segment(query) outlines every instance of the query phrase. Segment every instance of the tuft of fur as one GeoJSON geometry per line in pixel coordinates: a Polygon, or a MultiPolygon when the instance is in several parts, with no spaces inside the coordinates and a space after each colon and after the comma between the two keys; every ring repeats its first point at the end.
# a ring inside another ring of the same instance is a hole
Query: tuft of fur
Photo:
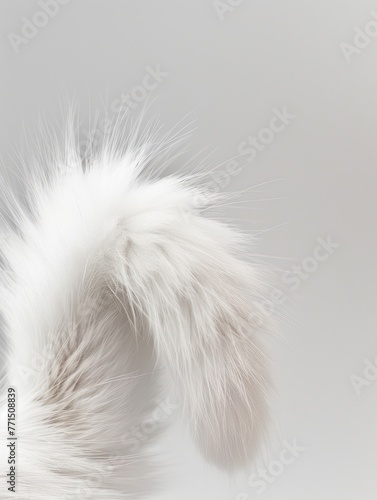
{"type": "MultiPolygon", "coordinates": [[[[1,242],[3,265],[1,289],[1,313],[4,319],[7,344],[6,365],[6,383],[17,389],[17,488],[9,497],[18,500],[85,499],[118,499],[146,497],[155,488],[153,470],[156,460],[148,444],[141,443],[136,452],[123,437],[152,409],[147,394],[159,380],[155,365],[171,378],[179,406],[203,455],[211,462],[230,470],[246,464],[258,447],[266,426],[268,378],[266,359],[261,347],[265,326],[265,318],[259,307],[261,284],[258,270],[244,259],[246,240],[242,233],[225,223],[206,217],[206,209],[217,201],[206,189],[196,184],[191,176],[168,176],[160,178],[152,173],[162,166],[145,172],[149,160],[164,161],[161,145],[127,140],[125,145],[119,146],[119,138],[111,139],[83,165],[72,134],[68,131],[62,153],[54,153],[48,169],[40,162],[28,171],[29,199],[24,209],[18,202],[12,205],[13,221],[1,242]]],[[[5,483],[6,445],[2,424],[0,454],[2,490],[5,483]]],[[[3,186],[4,196],[9,203],[14,196],[8,186],[3,186]]]]}

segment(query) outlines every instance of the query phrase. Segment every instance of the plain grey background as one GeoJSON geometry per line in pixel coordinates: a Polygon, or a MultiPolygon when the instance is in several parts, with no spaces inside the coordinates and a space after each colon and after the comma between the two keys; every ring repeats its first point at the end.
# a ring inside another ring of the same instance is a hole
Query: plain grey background
{"type": "MultiPolygon", "coordinates": [[[[376,220],[377,2],[362,0],[287,0],[283,2],[263,0],[67,0],[41,15],[43,0],[0,1],[1,101],[1,153],[11,152],[14,146],[22,150],[24,131],[33,131],[40,111],[55,122],[59,117],[63,100],[77,100],[83,124],[96,109],[105,109],[113,116],[123,93],[131,95],[131,104],[138,110],[148,98],[154,100],[152,110],[169,129],[186,116],[196,121],[191,141],[191,152],[210,151],[212,167],[219,165],[211,181],[215,189],[244,192],[234,205],[224,207],[224,214],[245,229],[259,234],[258,254],[276,273],[276,287],[287,299],[280,305],[276,294],[268,305],[272,314],[283,309],[280,332],[285,341],[276,341],[272,350],[276,391],[274,410],[277,431],[265,458],[231,480],[204,464],[178,427],[167,439],[166,448],[171,465],[168,491],[155,499],[272,500],[335,500],[374,499],[376,494],[377,439],[376,424],[377,376],[376,297],[376,220]],[[231,158],[236,158],[238,171],[221,180],[231,158]],[[295,442],[299,450],[287,455],[284,450],[295,442]],[[268,480],[258,468],[266,468],[268,480]],[[281,113],[286,118],[270,121],[281,113]],[[158,72],[152,80],[145,75],[158,72]]],[[[13,169],[12,163],[3,162],[2,168],[13,169]]]]}

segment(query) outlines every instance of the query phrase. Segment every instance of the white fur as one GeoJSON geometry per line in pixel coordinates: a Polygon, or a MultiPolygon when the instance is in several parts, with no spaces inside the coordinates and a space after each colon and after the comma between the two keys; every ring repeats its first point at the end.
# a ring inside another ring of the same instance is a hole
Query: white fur
{"type": "MultiPolygon", "coordinates": [[[[121,438],[152,409],[147,395],[159,373],[148,375],[155,363],[171,377],[180,409],[190,425],[193,438],[208,460],[227,469],[245,465],[257,448],[266,423],[266,393],[268,386],[266,362],[260,346],[260,332],[264,331],[265,319],[257,305],[260,298],[260,281],[257,271],[244,260],[246,238],[228,225],[205,217],[205,209],[217,200],[187,176],[158,178],[142,173],[152,154],[162,159],[160,146],[143,149],[143,144],[117,149],[117,141],[113,139],[91,158],[84,170],[72,136],[68,133],[63,155],[57,155],[47,173],[43,164],[34,165],[28,175],[30,198],[27,209],[13,204],[14,222],[2,240],[4,267],[1,294],[1,311],[4,316],[7,342],[6,383],[17,388],[17,492],[8,497],[19,500],[144,498],[154,489],[152,472],[156,461],[146,443],[133,453],[121,438]]],[[[1,489],[5,490],[6,450],[2,423],[0,451],[1,489]]],[[[8,186],[3,193],[9,201],[13,196],[8,186]]]]}

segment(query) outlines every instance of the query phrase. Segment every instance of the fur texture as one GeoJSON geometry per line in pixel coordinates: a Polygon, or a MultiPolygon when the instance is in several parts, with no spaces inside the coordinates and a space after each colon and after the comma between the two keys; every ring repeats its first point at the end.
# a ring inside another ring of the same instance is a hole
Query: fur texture
{"type": "MultiPolygon", "coordinates": [[[[258,307],[261,287],[258,271],[245,260],[246,238],[227,224],[205,217],[206,211],[217,199],[204,188],[196,185],[192,176],[156,176],[157,168],[145,169],[152,158],[158,162],[166,161],[161,146],[147,141],[132,142],[128,137],[120,148],[118,135],[109,140],[83,166],[72,132],[68,131],[62,153],[55,148],[52,157],[36,162],[28,173],[29,200],[22,209],[8,186],[3,187],[4,198],[12,207],[13,221],[2,240],[3,265],[1,295],[1,306],[7,342],[6,384],[17,389],[17,488],[9,497],[17,500],[90,499],[112,500],[145,497],[153,490],[153,472],[156,461],[148,441],[133,449],[122,437],[154,408],[147,403],[162,370],[170,378],[180,410],[188,423],[194,440],[206,458],[219,466],[229,469],[244,465],[257,449],[266,424],[266,392],[268,388],[266,361],[260,345],[260,335],[265,329],[265,318],[258,307]]],[[[1,488],[5,490],[4,466],[7,462],[4,428],[1,424],[1,488]]]]}

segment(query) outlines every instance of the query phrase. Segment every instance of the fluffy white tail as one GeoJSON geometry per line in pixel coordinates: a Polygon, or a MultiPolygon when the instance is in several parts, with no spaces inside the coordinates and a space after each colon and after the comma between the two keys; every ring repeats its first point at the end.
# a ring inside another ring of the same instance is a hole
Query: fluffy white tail
{"type": "Polygon", "coordinates": [[[223,223],[205,218],[201,210],[212,203],[210,195],[192,184],[189,179],[169,177],[154,180],[141,175],[140,160],[127,153],[118,158],[104,151],[83,170],[76,154],[71,152],[65,169],[47,179],[39,173],[32,186],[32,215],[23,211],[17,220],[18,228],[1,241],[6,264],[2,289],[2,313],[5,319],[8,344],[7,379],[18,390],[19,473],[17,498],[30,499],[72,498],[77,488],[76,480],[96,471],[98,479],[87,497],[81,492],[78,498],[136,498],[140,492],[132,480],[135,458],[119,435],[127,435],[127,429],[137,424],[138,410],[146,408],[137,398],[138,387],[132,375],[139,368],[137,355],[141,345],[153,347],[149,357],[169,372],[181,408],[190,425],[194,438],[207,459],[227,468],[244,465],[258,445],[266,423],[266,391],[268,387],[266,363],[259,339],[265,320],[257,305],[260,298],[259,274],[242,259],[245,243],[242,234],[223,223]],[[105,473],[101,468],[116,455],[124,460],[105,473]],[[20,377],[20,366],[27,375],[20,377]]]}

